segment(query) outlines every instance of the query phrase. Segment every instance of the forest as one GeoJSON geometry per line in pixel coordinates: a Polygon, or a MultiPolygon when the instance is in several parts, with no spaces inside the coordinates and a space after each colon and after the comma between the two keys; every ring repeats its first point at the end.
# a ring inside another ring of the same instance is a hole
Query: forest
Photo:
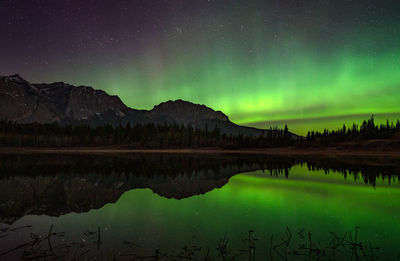
{"type": "Polygon", "coordinates": [[[395,137],[399,137],[400,131],[400,119],[396,123],[390,122],[387,119],[386,124],[375,124],[374,116],[372,115],[368,120],[364,120],[360,127],[354,123],[349,128],[345,125],[337,130],[330,131],[326,129],[322,132],[316,131],[309,131],[305,138],[305,143],[310,144],[326,146],[332,144],[343,142],[347,142],[368,140],[391,139],[395,137]]]}
{"type": "Polygon", "coordinates": [[[271,128],[259,136],[230,135],[222,134],[217,127],[210,129],[206,128],[202,129],[196,128],[190,125],[164,124],[151,124],[118,126],[106,125],[94,127],[86,125],[61,125],[57,123],[45,124],[32,123],[28,124],[21,124],[9,121],[0,121],[0,146],[5,147],[96,147],[113,146],[138,149],[151,148],[157,149],[180,148],[194,148],[215,147],[227,149],[284,147],[291,146],[329,146],[339,143],[355,141],[382,139],[389,139],[400,136],[400,121],[378,125],[374,121],[374,117],[369,118],[359,126],[354,124],[350,127],[344,126],[337,130],[311,131],[304,137],[300,137],[295,140],[291,135],[287,126],[283,129],[271,128]]]}
{"type": "Polygon", "coordinates": [[[293,144],[294,140],[290,138],[288,129],[282,130],[265,131],[265,135],[254,137],[245,136],[241,134],[237,135],[231,135],[221,134],[219,129],[216,127],[209,131],[207,127],[203,129],[196,128],[190,125],[164,124],[140,124],[132,126],[129,123],[125,126],[118,126],[106,125],[94,127],[86,125],[76,125],[78,126],[67,125],[63,126],[56,123],[46,124],[30,123],[32,124],[20,124],[8,121],[0,121],[0,146],[7,147],[84,147],[115,146],[127,148],[157,148],[161,149],[176,148],[190,148],[213,147],[228,148],[232,149],[236,148],[255,147],[259,148],[268,147],[287,146],[293,144]]]}

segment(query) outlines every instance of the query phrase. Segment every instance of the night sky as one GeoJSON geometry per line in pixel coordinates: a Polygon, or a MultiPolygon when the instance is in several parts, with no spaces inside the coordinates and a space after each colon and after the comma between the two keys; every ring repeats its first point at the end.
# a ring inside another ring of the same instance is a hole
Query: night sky
{"type": "Polygon", "coordinates": [[[339,127],[343,122],[359,121],[373,113],[382,119],[400,118],[400,1],[382,0],[340,1],[336,0],[294,1],[194,0],[115,0],[111,1],[99,0],[0,0],[0,75],[19,74],[31,82],[47,82],[62,81],[77,85],[87,85],[118,95],[129,106],[139,109],[150,109],[156,104],[171,99],[182,99],[207,105],[227,114],[234,123],[267,128],[271,124],[283,124],[287,122],[292,130],[302,134],[308,128],[318,129],[339,127]]]}

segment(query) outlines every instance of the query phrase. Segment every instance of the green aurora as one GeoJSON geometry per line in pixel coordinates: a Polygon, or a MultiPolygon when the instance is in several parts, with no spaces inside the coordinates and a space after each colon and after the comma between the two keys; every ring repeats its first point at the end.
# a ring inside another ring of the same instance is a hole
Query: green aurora
{"type": "Polygon", "coordinates": [[[257,44],[252,57],[242,57],[235,47],[213,52],[204,56],[199,54],[182,60],[179,56],[169,64],[152,53],[143,61],[151,61],[150,64],[128,64],[116,69],[95,85],[117,94],[131,107],[149,109],[154,105],[167,100],[182,99],[203,104],[224,112],[234,123],[265,128],[277,121],[277,125],[281,126],[286,123],[297,132],[303,134],[310,128],[317,129],[341,127],[343,123],[349,124],[354,121],[358,124],[372,114],[378,115],[378,122],[400,118],[400,49],[382,50],[371,55],[372,50],[360,51],[355,50],[363,43],[353,43],[349,50],[335,50],[330,54],[320,55],[304,45],[299,47],[297,42],[285,44],[280,41],[274,51],[263,51],[263,43],[257,44]],[[147,88],[130,88],[130,86],[144,86],[147,88]],[[307,120],[305,124],[294,120],[307,120]],[[127,71],[125,76],[122,72],[127,71]]]}
{"type": "MultiPolygon", "coordinates": [[[[69,21],[59,20],[55,23],[47,22],[56,33],[42,34],[42,38],[53,44],[44,44],[47,48],[31,46],[28,53],[24,42],[7,38],[3,44],[12,46],[18,51],[4,53],[4,59],[0,66],[0,72],[20,73],[29,80],[35,82],[65,81],[77,85],[89,85],[119,96],[128,106],[139,109],[149,109],[163,101],[182,99],[206,105],[227,114],[232,121],[239,124],[264,128],[274,125],[283,126],[286,122],[292,131],[303,134],[310,129],[339,128],[344,123],[360,122],[373,114],[378,116],[378,122],[400,118],[400,30],[399,7],[395,1],[343,1],[323,0],[300,4],[295,1],[194,1],[179,1],[159,2],[150,7],[143,3],[143,11],[138,5],[124,6],[125,14],[120,9],[119,4],[98,8],[82,3],[81,9],[84,15],[77,14],[69,21]],[[101,8],[106,9],[108,13],[98,13],[101,8]],[[25,61],[29,55],[32,59],[25,61]]],[[[41,33],[35,26],[30,26],[32,33],[41,33]]],[[[3,15],[11,16],[13,9],[3,15]]],[[[48,18],[44,12],[42,19],[48,18]]]]}

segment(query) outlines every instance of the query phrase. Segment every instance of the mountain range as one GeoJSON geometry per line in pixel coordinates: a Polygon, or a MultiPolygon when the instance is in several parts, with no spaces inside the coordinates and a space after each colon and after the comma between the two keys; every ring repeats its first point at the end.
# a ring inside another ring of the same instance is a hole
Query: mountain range
{"type": "MultiPolygon", "coordinates": [[[[155,106],[150,110],[138,110],[126,106],[118,96],[110,95],[104,91],[85,86],[74,86],[63,82],[32,84],[17,74],[9,76],[0,76],[0,119],[14,121],[20,123],[51,123],[55,122],[74,125],[85,124],[92,126],[108,124],[125,126],[128,122],[132,125],[149,123],[160,124],[169,124],[190,125],[202,129],[207,128],[211,130],[217,128],[223,133],[229,135],[259,136],[267,133],[271,130],[266,130],[237,125],[230,121],[227,115],[220,111],[216,111],[206,106],[182,100],[168,101],[155,106]]],[[[293,138],[298,138],[296,134],[291,134],[293,138]]]]}

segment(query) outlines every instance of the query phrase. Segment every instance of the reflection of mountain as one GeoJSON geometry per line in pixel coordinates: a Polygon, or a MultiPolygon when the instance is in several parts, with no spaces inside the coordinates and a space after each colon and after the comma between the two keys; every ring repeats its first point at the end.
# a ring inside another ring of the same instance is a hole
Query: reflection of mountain
{"type": "Polygon", "coordinates": [[[263,156],[233,156],[145,154],[133,154],[122,156],[108,156],[46,155],[28,155],[0,156],[0,171],[2,175],[0,179],[0,223],[12,223],[23,216],[29,214],[57,216],[73,212],[78,213],[100,208],[106,204],[116,202],[122,194],[131,189],[148,188],[159,195],[168,198],[181,199],[196,195],[202,194],[225,185],[230,177],[238,173],[247,172],[261,169],[266,170],[271,175],[284,175],[289,176],[289,169],[296,164],[306,164],[310,170],[317,169],[323,169],[327,173],[333,170],[341,172],[345,177],[351,175],[355,178],[362,178],[366,183],[374,185],[377,177],[381,177],[389,180],[399,179],[399,162],[395,160],[373,161],[369,159],[363,161],[359,159],[355,160],[319,159],[282,158],[263,156]]]}
{"type": "Polygon", "coordinates": [[[191,177],[185,176],[144,178],[146,177],[131,177],[127,179],[123,176],[117,175],[106,177],[100,177],[96,180],[90,177],[70,177],[67,175],[61,174],[61,175],[41,177],[14,177],[8,178],[0,183],[1,198],[5,201],[0,206],[1,222],[11,223],[21,216],[28,214],[44,214],[52,216],[57,216],[73,212],[78,213],[100,208],[107,203],[111,203],[116,202],[123,193],[129,190],[139,188],[149,188],[161,196],[179,199],[199,194],[203,194],[215,188],[224,186],[228,181],[229,176],[215,176],[209,177],[202,175],[191,177]]]}
{"type": "MultiPolygon", "coordinates": [[[[226,184],[231,176],[241,172],[253,171],[262,168],[257,159],[220,158],[210,157],[205,158],[150,155],[144,156],[136,155],[136,156],[108,158],[100,157],[77,157],[69,156],[59,157],[45,156],[37,157],[15,157],[3,156],[0,166],[1,173],[9,173],[8,177],[1,178],[0,187],[0,197],[3,201],[0,205],[0,222],[10,223],[27,214],[58,216],[72,212],[78,213],[100,208],[106,204],[116,202],[123,193],[131,189],[144,188],[150,188],[154,193],[167,198],[181,199],[205,193],[226,184]]],[[[289,166],[293,163],[281,163],[289,166]]]]}

